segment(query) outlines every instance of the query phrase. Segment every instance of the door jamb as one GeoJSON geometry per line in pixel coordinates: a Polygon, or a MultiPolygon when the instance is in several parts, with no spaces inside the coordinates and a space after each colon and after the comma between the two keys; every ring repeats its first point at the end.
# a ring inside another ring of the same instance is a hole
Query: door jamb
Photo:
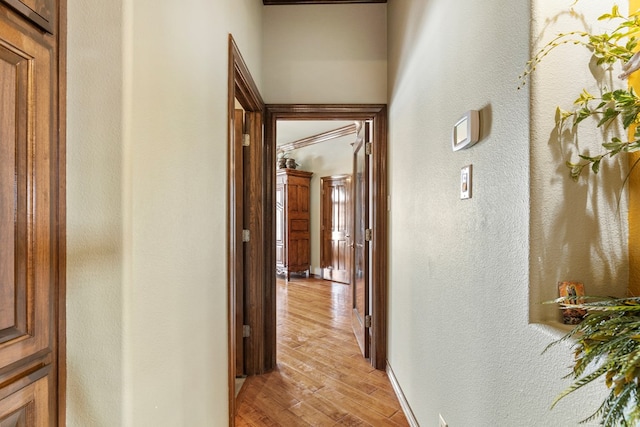
{"type": "Polygon", "coordinates": [[[388,265],[388,222],[387,107],[383,104],[267,104],[265,108],[265,153],[264,157],[265,181],[263,188],[265,212],[265,237],[270,233],[269,238],[265,240],[265,274],[264,278],[265,296],[264,320],[265,324],[264,361],[267,371],[276,367],[276,296],[275,275],[272,270],[275,265],[275,252],[270,243],[275,241],[275,207],[274,200],[275,186],[273,180],[275,169],[276,122],[280,119],[303,120],[373,120],[374,138],[372,146],[373,180],[371,187],[374,207],[373,220],[372,262],[373,266],[372,282],[371,309],[372,321],[370,351],[370,362],[375,369],[386,370],[387,340],[388,265]]]}
{"type": "MultiPolygon", "coordinates": [[[[237,182],[234,175],[236,162],[243,160],[237,159],[233,148],[234,138],[234,114],[236,98],[247,112],[253,113],[258,122],[253,121],[250,133],[254,134],[262,129],[263,121],[264,102],[244,60],[231,34],[229,34],[228,91],[228,106],[227,153],[228,163],[227,170],[228,176],[227,199],[227,253],[228,259],[227,270],[228,352],[229,426],[233,427],[235,423],[235,339],[236,328],[243,326],[237,325],[235,320],[236,276],[236,264],[241,257],[237,257],[238,251],[244,251],[241,235],[242,231],[238,232],[238,226],[242,229],[242,224],[237,225],[235,220],[236,186],[243,184],[237,182]]],[[[261,252],[253,249],[262,244],[263,240],[262,236],[257,236],[252,246],[251,252],[261,252]]],[[[261,353],[259,344],[246,358],[258,358],[261,353]]],[[[258,222],[263,214],[261,210],[263,205],[258,204],[255,211],[250,215],[255,215],[258,222]]],[[[262,149],[261,137],[254,141],[255,150],[261,153],[262,149]]],[[[259,328],[251,325],[255,332],[252,341],[259,343],[259,328]]],[[[250,186],[258,186],[260,181],[258,176],[253,175],[250,186]]],[[[249,166],[253,169],[259,174],[261,170],[261,164],[249,166]]],[[[258,306],[258,312],[254,314],[256,318],[261,317],[258,306]]],[[[265,261],[258,260],[258,266],[265,261]]],[[[255,286],[257,292],[260,292],[259,286],[255,286]]],[[[258,192],[257,199],[261,198],[258,192]]]]}

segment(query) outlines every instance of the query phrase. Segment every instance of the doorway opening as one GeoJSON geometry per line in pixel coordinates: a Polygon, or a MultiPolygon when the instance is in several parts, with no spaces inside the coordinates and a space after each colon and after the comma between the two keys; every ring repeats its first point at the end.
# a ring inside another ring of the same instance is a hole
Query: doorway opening
{"type": "Polygon", "coordinates": [[[276,368],[276,307],[275,204],[276,128],[277,120],[342,120],[368,122],[371,126],[373,138],[370,145],[370,181],[371,219],[369,225],[371,255],[370,260],[370,323],[367,332],[369,336],[369,360],[372,366],[381,370],[386,369],[387,325],[388,228],[387,209],[388,204],[387,163],[387,111],[385,105],[298,105],[265,105],[244,61],[231,35],[229,39],[229,74],[228,107],[229,114],[228,189],[228,343],[229,403],[230,425],[234,425],[236,371],[240,365],[245,375],[263,374],[276,368]],[[242,360],[236,357],[242,345],[242,360]]]}
{"type": "MultiPolygon", "coordinates": [[[[368,339],[367,347],[363,352],[369,359],[372,366],[381,370],[386,369],[387,331],[387,311],[388,209],[387,160],[387,114],[385,105],[366,105],[291,104],[287,105],[265,105],[265,151],[271,153],[265,165],[267,176],[274,177],[276,168],[277,121],[294,120],[306,120],[310,121],[335,120],[367,123],[370,128],[371,139],[366,141],[370,143],[367,149],[369,154],[370,186],[367,197],[371,206],[367,240],[370,247],[369,289],[370,309],[366,332],[368,339]]],[[[273,314],[273,318],[265,318],[265,362],[268,362],[268,370],[275,368],[276,352],[276,327],[275,323],[276,303],[275,273],[265,276],[265,300],[273,304],[264,311],[273,314]]],[[[266,223],[271,225],[271,242],[275,242],[276,237],[275,224],[275,205],[273,186],[270,190],[265,192],[265,205],[272,207],[271,214],[266,223]]],[[[266,266],[276,266],[274,245],[270,244],[265,257],[266,266]]]]}

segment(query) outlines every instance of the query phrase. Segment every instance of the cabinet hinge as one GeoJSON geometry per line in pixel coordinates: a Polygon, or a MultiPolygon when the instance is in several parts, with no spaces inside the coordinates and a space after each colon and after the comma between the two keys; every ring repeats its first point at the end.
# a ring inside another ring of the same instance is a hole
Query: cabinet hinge
{"type": "Polygon", "coordinates": [[[372,229],[366,229],[365,232],[365,241],[372,241],[372,229]]]}
{"type": "Polygon", "coordinates": [[[243,325],[243,338],[250,337],[251,329],[252,328],[248,325],[243,325]]]}
{"type": "Polygon", "coordinates": [[[242,232],[242,241],[245,242],[250,242],[250,230],[246,229],[243,229],[242,232]]]}
{"type": "Polygon", "coordinates": [[[364,320],[364,327],[367,328],[371,328],[372,324],[372,319],[371,315],[365,315],[364,320]]]}
{"type": "Polygon", "coordinates": [[[250,146],[250,134],[243,134],[242,143],[243,146],[250,146]]]}
{"type": "Polygon", "coordinates": [[[367,155],[371,155],[372,153],[372,144],[371,142],[367,142],[366,144],[365,142],[365,154],[367,155]]]}

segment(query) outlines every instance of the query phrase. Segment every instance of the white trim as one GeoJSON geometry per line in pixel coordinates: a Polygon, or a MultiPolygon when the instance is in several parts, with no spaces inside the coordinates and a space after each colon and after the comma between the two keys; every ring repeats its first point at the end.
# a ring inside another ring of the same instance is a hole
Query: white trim
{"type": "Polygon", "coordinates": [[[411,427],[419,427],[419,424],[400,386],[388,360],[387,359],[386,367],[386,371],[389,379],[391,383],[393,389],[398,399],[402,409],[408,422],[411,427]]]}

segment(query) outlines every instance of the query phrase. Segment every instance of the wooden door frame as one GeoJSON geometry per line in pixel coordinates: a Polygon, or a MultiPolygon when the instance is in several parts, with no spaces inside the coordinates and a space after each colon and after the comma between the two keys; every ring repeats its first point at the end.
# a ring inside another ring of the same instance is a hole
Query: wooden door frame
{"type": "MultiPolygon", "coordinates": [[[[242,259],[241,253],[244,249],[242,238],[242,224],[237,224],[235,206],[244,202],[235,198],[237,187],[244,183],[235,176],[237,162],[243,162],[242,158],[238,159],[234,147],[234,123],[235,105],[236,99],[251,117],[249,133],[256,137],[250,147],[252,162],[249,166],[249,185],[252,190],[261,186],[263,149],[262,136],[264,103],[246,64],[231,34],[229,34],[228,105],[227,153],[228,159],[227,171],[228,175],[227,200],[227,250],[228,262],[227,267],[228,355],[229,425],[235,426],[235,385],[236,329],[243,326],[236,323],[235,308],[237,277],[236,271],[237,265],[242,259]]],[[[252,204],[243,208],[249,210],[251,224],[250,228],[253,238],[246,254],[251,261],[250,278],[250,288],[244,298],[251,299],[250,304],[255,308],[247,315],[251,318],[249,324],[253,332],[248,342],[245,360],[248,374],[261,373],[262,347],[261,327],[263,315],[262,287],[257,285],[261,282],[264,271],[264,261],[262,248],[264,237],[262,192],[252,191],[252,204]]]]}
{"type": "Polygon", "coordinates": [[[373,217],[372,266],[372,324],[370,350],[370,361],[373,367],[380,370],[386,370],[387,340],[388,268],[388,218],[387,107],[383,104],[266,104],[265,109],[265,130],[264,153],[265,180],[263,188],[265,212],[265,229],[271,232],[265,246],[264,302],[269,305],[264,307],[265,336],[264,349],[265,369],[270,370],[276,367],[276,289],[274,268],[275,264],[275,251],[271,242],[275,242],[275,185],[274,181],[276,164],[276,125],[278,120],[373,120],[374,138],[372,146],[373,181],[371,187],[374,210],[373,217]]]}

